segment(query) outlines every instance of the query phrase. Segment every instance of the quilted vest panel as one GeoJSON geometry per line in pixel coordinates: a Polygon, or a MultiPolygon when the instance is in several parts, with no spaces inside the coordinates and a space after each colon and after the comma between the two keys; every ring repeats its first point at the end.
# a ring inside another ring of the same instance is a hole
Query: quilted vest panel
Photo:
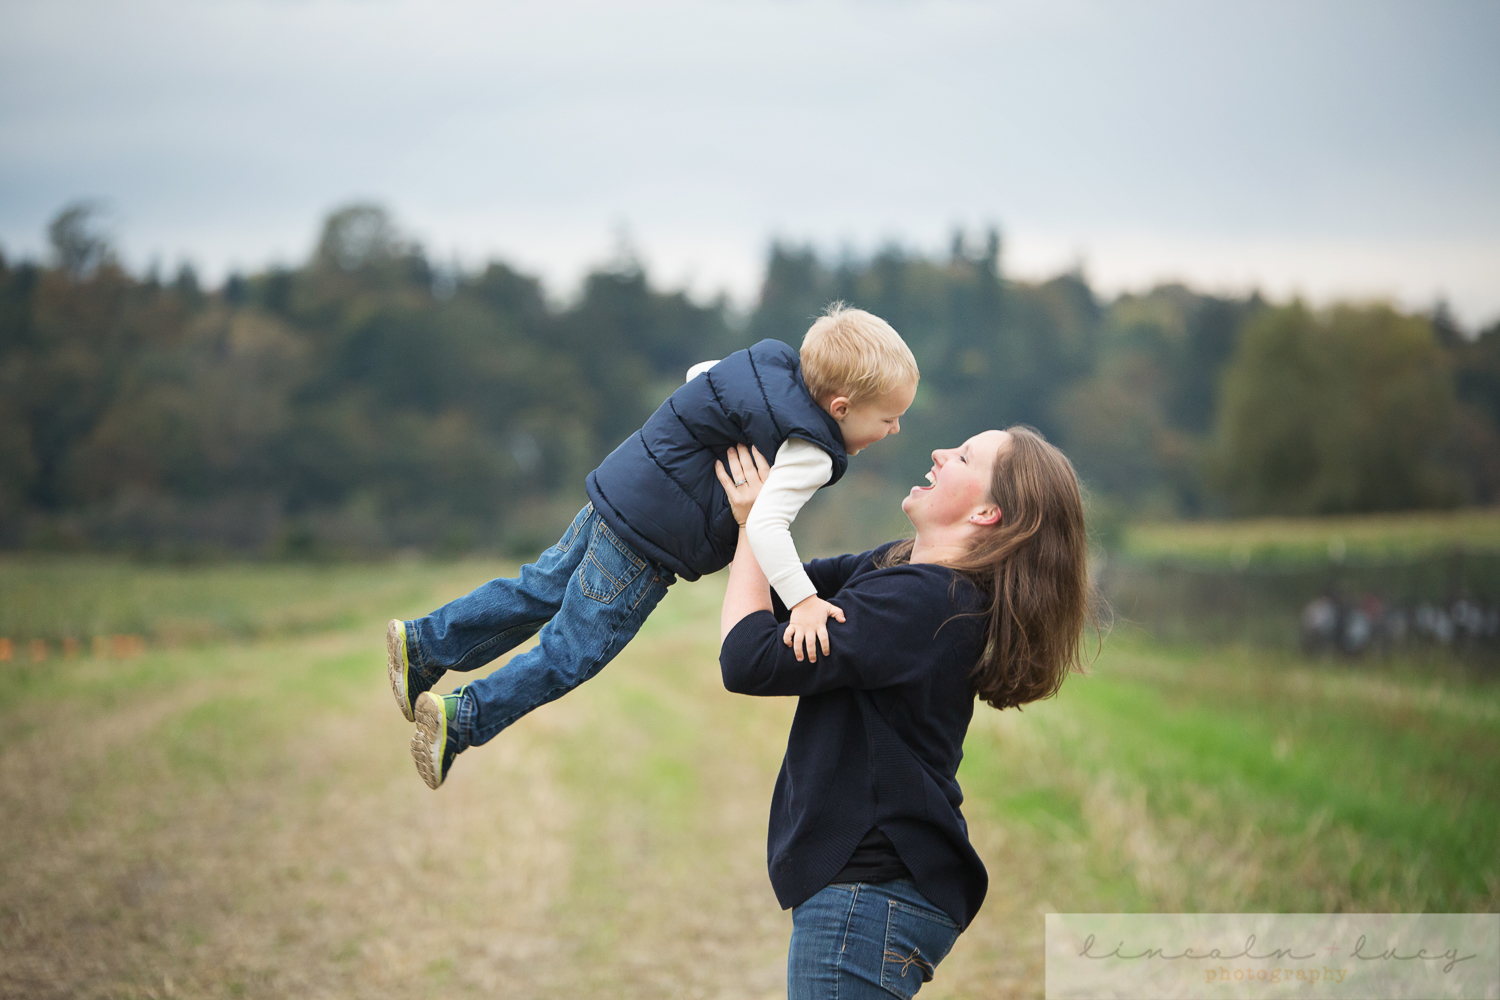
{"type": "Polygon", "coordinates": [[[638,430],[615,449],[587,478],[587,493],[599,514],[624,543],[688,581],[724,568],[732,560],[739,530],[713,467],[736,442],[754,446],[771,462],[783,442],[792,436],[806,440],[827,451],[834,463],[829,485],[840,480],[848,465],[839,424],[816,404],[802,382],[798,352],[782,342],[768,339],[730,355],[676,390],[638,430]]]}

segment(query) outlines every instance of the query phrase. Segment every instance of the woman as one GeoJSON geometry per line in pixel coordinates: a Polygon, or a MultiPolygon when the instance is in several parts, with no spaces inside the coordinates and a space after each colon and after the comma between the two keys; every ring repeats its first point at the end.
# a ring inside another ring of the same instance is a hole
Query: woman
{"type": "MultiPolygon", "coordinates": [[[[768,853],[771,881],[782,906],[794,908],[787,991],[792,1000],[910,997],[916,994],[982,905],[988,876],[967,835],[956,772],[976,696],[998,710],[1054,695],[1070,670],[1080,667],[1081,634],[1089,609],[1084,518],[1076,476],[1067,458],[1029,427],[979,433],[957,448],[935,451],[928,486],[914,488],[901,506],[915,528],[915,539],[806,565],[820,596],[842,609],[843,620],[812,634],[797,634],[773,597],[742,530],[723,605],[721,667],[726,688],[740,694],[800,697],[771,808],[768,853]]],[[[742,526],[768,469],[763,458],[733,451],[718,474],[742,526]]]]}

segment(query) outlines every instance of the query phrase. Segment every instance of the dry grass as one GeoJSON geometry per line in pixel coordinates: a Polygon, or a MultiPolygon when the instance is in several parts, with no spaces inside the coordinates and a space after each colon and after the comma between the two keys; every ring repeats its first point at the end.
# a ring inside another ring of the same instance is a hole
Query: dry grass
{"type": "MultiPolygon", "coordinates": [[[[8,666],[0,710],[0,995],[20,997],[635,997],[769,998],[782,996],[789,917],[778,908],[764,872],[766,810],[793,708],[791,701],[736,698],[722,691],[716,666],[718,583],[677,586],[636,642],[594,681],[460,759],[444,789],[430,793],[417,777],[383,674],[383,617],[421,613],[482,579],[474,565],[422,570],[422,586],[329,630],[186,648],[154,648],[139,661],[72,660],[8,666]]],[[[1054,701],[1019,714],[977,711],[963,774],[972,836],[992,875],[989,901],[922,997],[1040,997],[1043,915],[1048,911],[1270,907],[1286,901],[1326,899],[1353,909],[1439,904],[1458,909],[1500,905],[1500,875],[1491,859],[1476,888],[1422,896],[1434,859],[1402,858],[1408,845],[1350,819],[1217,776],[1143,764],[1124,722],[1141,710],[1111,697],[1145,686],[1177,691],[1189,674],[1212,686],[1210,665],[1128,647],[1054,701]]],[[[1392,777],[1436,785],[1431,802],[1466,823],[1495,780],[1481,776],[1499,747],[1495,693],[1430,689],[1412,681],[1230,663],[1218,679],[1245,712],[1274,707],[1277,688],[1317,709],[1440,723],[1478,759],[1477,769],[1392,777]]],[[[1287,722],[1264,750],[1296,763],[1317,731],[1287,722]]]]}
{"type": "MultiPolygon", "coordinates": [[[[137,664],[84,660],[35,665],[52,675],[6,709],[0,779],[0,994],[21,997],[410,997],[451,995],[758,998],[782,996],[789,918],[777,905],[763,869],[766,811],[793,704],[735,698],[722,691],[716,670],[715,586],[675,590],[641,639],[595,681],[463,758],[438,794],[420,784],[406,750],[407,732],[384,685],[379,620],[357,629],[256,644],[156,651],[137,664]]],[[[970,995],[992,978],[978,928],[945,966],[943,978],[970,995]]]]}

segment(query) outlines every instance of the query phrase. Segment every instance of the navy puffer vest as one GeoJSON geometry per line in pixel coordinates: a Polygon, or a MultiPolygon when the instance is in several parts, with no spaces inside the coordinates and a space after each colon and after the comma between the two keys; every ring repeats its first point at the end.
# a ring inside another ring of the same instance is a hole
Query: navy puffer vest
{"type": "Polygon", "coordinates": [[[616,448],[587,479],[586,490],[598,513],[622,541],[675,574],[690,581],[725,567],[733,558],[739,529],[713,467],[734,443],[753,445],[772,463],[781,444],[790,437],[802,438],[827,451],[834,461],[829,486],[840,479],[848,466],[840,426],[812,399],[801,378],[799,354],[783,342],[768,339],[728,356],[675,391],[638,431],[616,448]]]}

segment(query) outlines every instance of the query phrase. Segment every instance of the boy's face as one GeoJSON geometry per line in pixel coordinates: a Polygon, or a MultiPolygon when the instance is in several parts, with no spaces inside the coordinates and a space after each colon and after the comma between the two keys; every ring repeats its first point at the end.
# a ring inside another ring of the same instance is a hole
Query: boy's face
{"type": "Polygon", "coordinates": [[[832,399],[826,409],[840,426],[847,454],[852,456],[889,435],[899,433],[900,427],[899,421],[913,402],[917,386],[913,383],[895,388],[883,395],[852,404],[844,396],[832,399]]]}

